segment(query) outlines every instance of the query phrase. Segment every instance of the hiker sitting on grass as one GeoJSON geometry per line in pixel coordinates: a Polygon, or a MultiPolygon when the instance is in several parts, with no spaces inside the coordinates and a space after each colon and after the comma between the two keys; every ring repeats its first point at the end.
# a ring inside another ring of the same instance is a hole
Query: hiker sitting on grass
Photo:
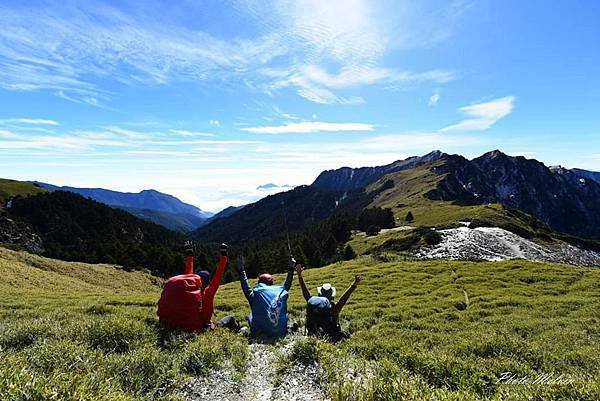
{"type": "Polygon", "coordinates": [[[250,288],[244,267],[246,262],[242,256],[238,260],[238,268],[242,290],[249,303],[251,310],[251,314],[248,319],[250,326],[250,333],[253,338],[269,340],[272,339],[284,338],[287,334],[288,330],[288,314],[287,310],[288,292],[292,283],[295,264],[295,260],[291,257],[288,269],[288,273],[285,282],[282,286],[273,284],[273,278],[270,274],[264,273],[258,276],[258,283],[254,288],[250,288]]]}
{"type": "Polygon", "coordinates": [[[170,278],[165,284],[159,300],[157,313],[161,323],[167,326],[190,332],[199,332],[211,327],[211,319],[213,312],[214,297],[218,288],[225,268],[228,262],[227,251],[227,245],[221,244],[221,257],[212,282],[208,284],[210,273],[203,271],[198,275],[194,274],[194,257],[193,246],[192,242],[187,242],[185,248],[186,257],[184,273],[170,278]]]}
{"type": "Polygon", "coordinates": [[[346,290],[337,303],[334,301],[336,293],[336,289],[331,284],[326,283],[316,289],[319,296],[311,296],[309,291],[306,285],[302,274],[303,268],[299,263],[296,267],[296,269],[303,296],[307,302],[306,330],[308,335],[324,338],[337,342],[350,337],[349,333],[340,329],[339,318],[342,309],[362,279],[361,275],[356,275],[353,284],[346,290]]]}

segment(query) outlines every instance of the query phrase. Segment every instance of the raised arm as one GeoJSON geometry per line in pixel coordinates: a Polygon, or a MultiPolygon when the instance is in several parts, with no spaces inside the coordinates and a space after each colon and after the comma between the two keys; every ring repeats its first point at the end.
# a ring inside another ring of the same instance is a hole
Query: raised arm
{"type": "Polygon", "coordinates": [[[226,244],[222,244],[220,250],[221,255],[219,262],[212,280],[209,285],[205,290],[206,296],[210,297],[214,297],[220,285],[224,272],[225,268],[228,263],[228,258],[227,254],[228,248],[226,244]]]}
{"type": "Polygon", "coordinates": [[[339,300],[335,305],[334,310],[334,317],[338,322],[341,311],[353,292],[357,288],[358,284],[362,281],[362,277],[360,275],[356,275],[353,283],[344,293],[339,300]]]}
{"type": "Polygon", "coordinates": [[[301,288],[303,296],[304,297],[307,302],[311,296],[311,295],[306,285],[302,274],[303,268],[301,264],[297,264],[296,266],[296,270],[301,288]]]}
{"type": "Polygon", "coordinates": [[[288,265],[288,273],[283,287],[288,292],[291,287],[293,279],[294,269],[296,265],[296,263],[295,259],[291,258],[288,265]]]}
{"type": "Polygon", "coordinates": [[[238,271],[240,278],[240,282],[242,290],[245,296],[249,303],[252,303],[253,296],[253,292],[250,288],[247,277],[244,267],[245,262],[244,257],[240,256],[237,261],[237,265],[238,271]]]}

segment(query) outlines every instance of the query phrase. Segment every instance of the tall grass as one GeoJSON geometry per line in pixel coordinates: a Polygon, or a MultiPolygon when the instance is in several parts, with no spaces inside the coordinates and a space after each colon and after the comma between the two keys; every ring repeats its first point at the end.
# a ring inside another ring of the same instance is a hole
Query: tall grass
{"type": "MultiPolygon", "coordinates": [[[[365,278],[342,312],[342,327],[353,332],[352,338],[336,345],[313,339],[300,340],[291,347],[286,364],[319,364],[326,374],[328,395],[334,400],[600,400],[600,270],[520,261],[498,262],[406,262],[391,255],[385,260],[366,257],[305,272],[305,278],[313,293],[322,282],[330,282],[342,292],[357,273],[365,278]],[[542,375],[562,375],[574,381],[568,384],[510,384],[497,382],[504,372],[534,379],[542,375]]],[[[246,338],[223,331],[199,336],[164,329],[158,324],[154,306],[160,292],[160,282],[146,274],[126,272],[107,266],[68,264],[0,249],[0,400],[171,400],[179,397],[181,387],[189,378],[226,367],[243,375],[248,355],[246,338]]],[[[237,283],[223,285],[216,299],[217,317],[233,314],[242,321],[249,310],[237,283]]],[[[306,306],[296,284],[290,293],[290,320],[303,322],[306,306]]]]}
{"type": "Polygon", "coordinates": [[[160,291],[159,281],[146,274],[124,272],[108,266],[95,266],[65,263],[4,250],[0,250],[0,369],[0,400],[177,400],[180,388],[191,377],[208,373],[212,369],[226,367],[242,372],[246,366],[247,348],[245,339],[222,331],[201,336],[165,329],[158,323],[155,304],[160,291]],[[104,277],[105,283],[98,282],[98,276],[104,277]]]}

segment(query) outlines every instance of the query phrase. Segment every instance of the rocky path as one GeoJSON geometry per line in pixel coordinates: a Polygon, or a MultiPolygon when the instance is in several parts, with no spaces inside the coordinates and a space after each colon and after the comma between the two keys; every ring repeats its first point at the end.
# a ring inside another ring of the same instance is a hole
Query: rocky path
{"type": "Polygon", "coordinates": [[[541,245],[500,228],[490,227],[480,227],[473,229],[463,227],[438,231],[443,239],[438,245],[421,248],[415,255],[421,258],[469,259],[481,259],[493,261],[522,258],[529,260],[571,264],[575,265],[596,267],[600,267],[600,253],[581,249],[565,243],[557,241],[553,244],[541,245]]]}
{"type": "Polygon", "coordinates": [[[238,380],[233,379],[231,371],[215,371],[205,377],[195,379],[185,387],[183,396],[186,401],[268,401],[274,400],[299,401],[323,401],[327,400],[319,380],[319,367],[311,366],[295,365],[282,376],[278,378],[276,373],[278,356],[283,355],[290,351],[293,341],[281,346],[273,346],[261,344],[249,344],[249,359],[246,373],[244,377],[238,380]]]}

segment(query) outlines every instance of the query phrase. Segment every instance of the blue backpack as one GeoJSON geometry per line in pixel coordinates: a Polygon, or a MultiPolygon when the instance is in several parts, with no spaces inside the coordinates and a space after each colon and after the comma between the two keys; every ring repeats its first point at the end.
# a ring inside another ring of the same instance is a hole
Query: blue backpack
{"type": "Polygon", "coordinates": [[[283,286],[269,285],[259,283],[253,290],[253,299],[251,308],[252,312],[251,327],[251,334],[254,336],[260,335],[273,338],[281,338],[285,337],[287,333],[288,315],[287,310],[288,292],[283,286]]]}
{"type": "Polygon", "coordinates": [[[334,310],[334,303],[325,297],[313,296],[307,301],[307,308],[306,327],[308,335],[311,335],[319,337],[328,337],[335,341],[337,341],[341,334],[341,330],[339,324],[335,321],[334,310]]]}

